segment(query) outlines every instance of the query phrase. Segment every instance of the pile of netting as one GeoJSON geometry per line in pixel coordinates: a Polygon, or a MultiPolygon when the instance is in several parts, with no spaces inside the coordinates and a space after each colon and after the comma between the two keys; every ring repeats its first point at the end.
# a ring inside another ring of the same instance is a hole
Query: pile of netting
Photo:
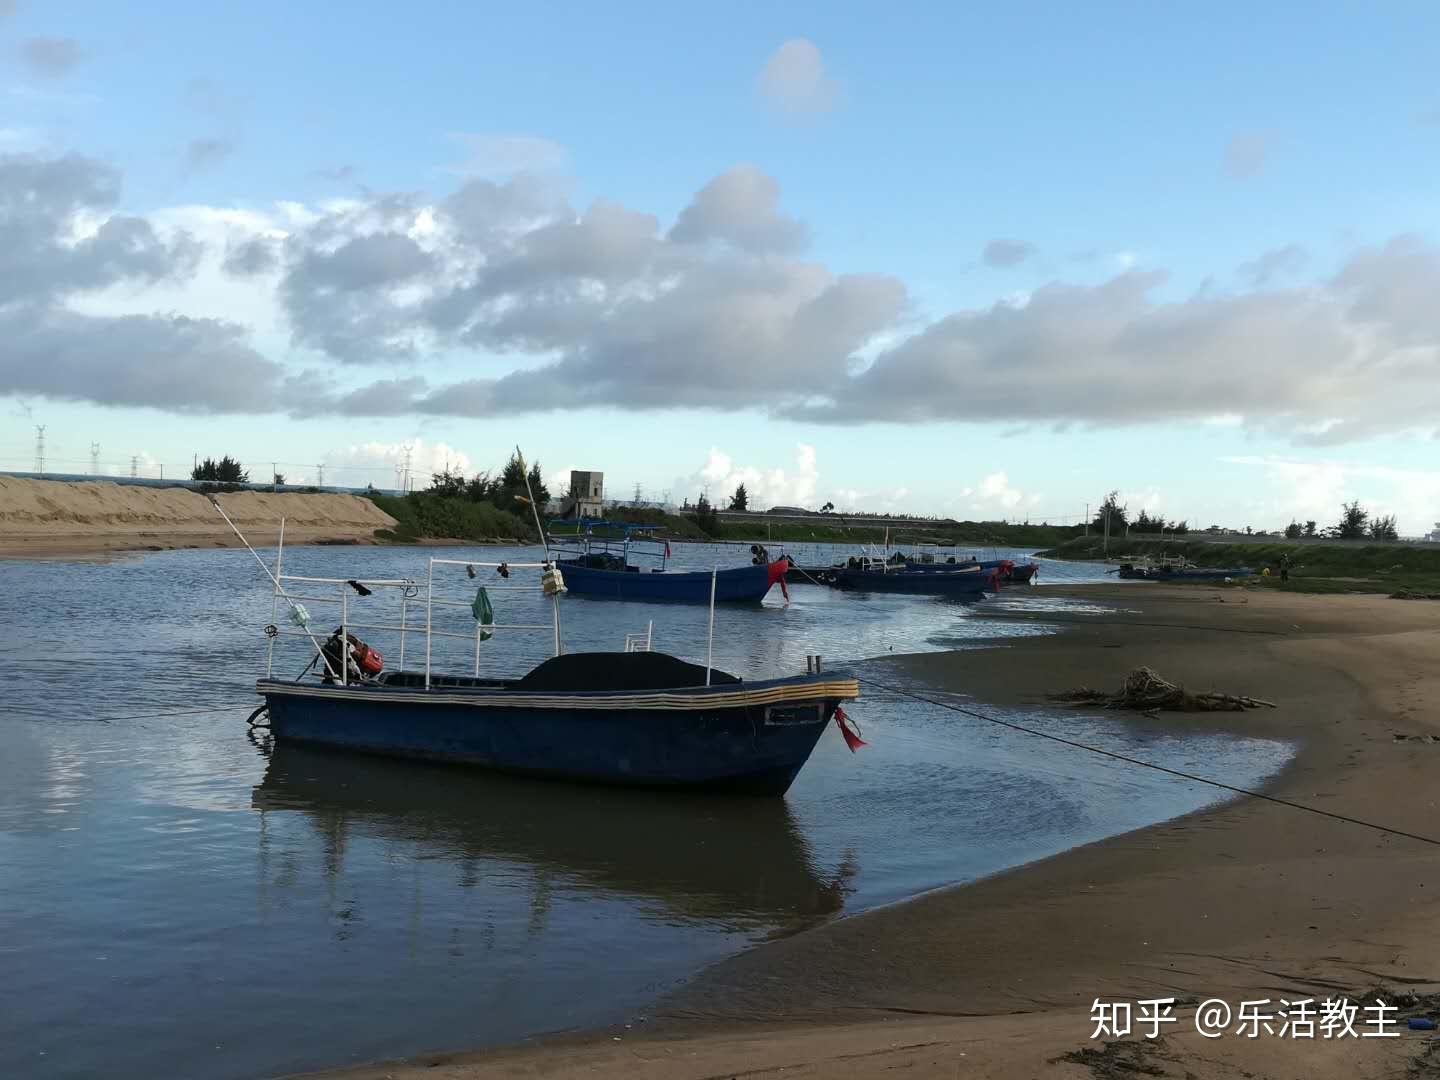
{"type": "Polygon", "coordinates": [[[1165,679],[1149,667],[1140,667],[1128,673],[1119,692],[1113,693],[1084,687],[1049,695],[1051,700],[1067,704],[1156,712],[1161,710],[1180,711],[1238,711],[1261,707],[1276,708],[1273,702],[1246,696],[1214,692],[1195,693],[1165,679]]]}

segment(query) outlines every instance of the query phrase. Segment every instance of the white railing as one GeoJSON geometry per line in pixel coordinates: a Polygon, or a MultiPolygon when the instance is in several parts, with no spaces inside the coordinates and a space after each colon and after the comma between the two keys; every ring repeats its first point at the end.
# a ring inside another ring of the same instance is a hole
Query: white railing
{"type": "MultiPolygon", "coordinates": [[[[489,562],[430,558],[424,583],[411,579],[329,578],[283,573],[283,525],[273,582],[271,620],[266,670],[267,677],[273,676],[275,641],[282,636],[306,637],[316,645],[316,653],[328,676],[348,685],[352,678],[349,634],[355,630],[388,632],[399,634],[399,670],[404,670],[409,634],[425,635],[425,688],[430,689],[433,667],[433,638],[474,640],[473,674],[479,677],[481,644],[498,631],[550,631],[553,635],[556,656],[561,652],[558,595],[553,593],[552,623],[512,623],[475,621],[473,630],[461,632],[436,627],[437,610],[473,609],[475,602],[444,597],[444,578],[437,578],[437,567],[465,567],[467,581],[473,581],[481,568],[497,572],[505,582],[512,571],[549,571],[550,563],[489,562]],[[400,592],[399,620],[361,621],[352,618],[350,592],[357,586],[372,592],[389,589],[400,592]],[[336,672],[319,641],[332,636],[323,632],[318,635],[310,628],[311,616],[300,602],[338,606],[341,670],[336,672]],[[281,603],[291,611],[295,630],[278,625],[281,603]],[[412,608],[424,603],[424,624],[412,623],[412,608]]],[[[499,592],[546,593],[543,580],[534,584],[478,584],[487,594],[499,592]]],[[[649,648],[650,633],[647,629],[643,647],[649,648]]]]}

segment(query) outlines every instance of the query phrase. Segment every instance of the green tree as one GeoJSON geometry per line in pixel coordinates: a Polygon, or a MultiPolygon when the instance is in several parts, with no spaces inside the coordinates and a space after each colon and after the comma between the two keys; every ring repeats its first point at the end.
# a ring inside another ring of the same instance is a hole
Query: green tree
{"type": "Polygon", "coordinates": [[[486,502],[493,502],[493,496],[495,485],[488,472],[480,472],[464,483],[464,496],[468,501],[477,503],[486,502]]]}
{"type": "Polygon", "coordinates": [[[744,484],[740,483],[732,496],[729,507],[730,511],[744,512],[748,510],[748,493],[744,484]]]}
{"type": "Polygon", "coordinates": [[[708,500],[708,495],[702,492],[695,506],[697,524],[702,530],[711,535],[717,535],[720,524],[715,510],[708,500]]]}
{"type": "Polygon", "coordinates": [[[1290,524],[1284,529],[1284,536],[1288,539],[1298,539],[1302,534],[1302,527],[1296,522],[1293,519],[1290,524]]]}
{"type": "MultiPolygon", "coordinates": [[[[489,499],[503,510],[528,512],[526,505],[527,498],[526,473],[517,452],[511,455],[491,489],[489,499]]],[[[529,467],[530,490],[538,507],[542,512],[550,497],[548,489],[543,482],[540,463],[536,461],[529,467]]]]}
{"type": "Polygon", "coordinates": [[[192,469],[192,479],[196,481],[205,481],[227,483],[249,483],[248,471],[243,469],[239,462],[226,455],[217,462],[209,457],[192,469]]]}
{"type": "Polygon", "coordinates": [[[1189,530],[1187,520],[1174,522],[1169,526],[1170,532],[1181,535],[1188,534],[1189,530]]]}
{"type": "Polygon", "coordinates": [[[1119,494],[1117,490],[1112,490],[1106,498],[1097,512],[1091,527],[1103,533],[1106,527],[1106,521],[1108,517],[1110,535],[1123,534],[1128,521],[1125,509],[1119,504],[1119,494]]]}
{"type": "Polygon", "coordinates": [[[1317,523],[1313,520],[1307,520],[1304,527],[1303,536],[1314,538],[1317,534],[1317,523]]]}
{"type": "Polygon", "coordinates": [[[452,473],[447,465],[442,472],[432,474],[431,484],[425,493],[445,497],[464,497],[466,490],[466,479],[459,471],[452,473]]]}
{"type": "Polygon", "coordinates": [[[822,505],[819,511],[822,514],[829,514],[834,512],[835,508],[833,501],[828,501],[823,505],[822,505]]]}
{"type": "Polygon", "coordinates": [[[1372,520],[1369,526],[1369,537],[1376,540],[1398,540],[1398,533],[1395,515],[1388,516],[1378,516],[1372,520]]]}
{"type": "Polygon", "coordinates": [[[1342,504],[1342,517],[1335,527],[1335,536],[1342,539],[1361,539],[1365,537],[1369,528],[1369,514],[1356,500],[1347,504],[1342,504]]]}

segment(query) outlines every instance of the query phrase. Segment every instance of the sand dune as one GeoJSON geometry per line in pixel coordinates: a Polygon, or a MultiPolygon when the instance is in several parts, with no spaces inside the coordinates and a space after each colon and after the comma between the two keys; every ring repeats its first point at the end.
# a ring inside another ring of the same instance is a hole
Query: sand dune
{"type": "MultiPolygon", "coordinates": [[[[117,484],[112,482],[64,482],[0,476],[0,552],[12,555],[88,554],[110,551],[197,546],[223,546],[234,542],[234,537],[204,495],[184,488],[160,488],[117,484]]],[[[367,499],[347,494],[270,493],[247,491],[218,495],[220,504],[253,543],[272,543],[284,517],[288,542],[373,541],[374,530],[393,526],[395,521],[367,499]]]]}

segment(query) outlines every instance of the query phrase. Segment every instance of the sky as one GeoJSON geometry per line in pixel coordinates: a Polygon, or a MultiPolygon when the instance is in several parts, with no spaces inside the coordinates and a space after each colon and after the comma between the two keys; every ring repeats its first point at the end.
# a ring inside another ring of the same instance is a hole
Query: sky
{"type": "Polygon", "coordinates": [[[1331,523],[1354,497],[1417,536],[1440,519],[1440,188],[1440,10],[1430,5],[1029,5],[1022,11],[962,11],[941,3],[847,12],[834,5],[550,5],[534,10],[451,4],[104,4],[0,0],[0,469],[31,470],[41,424],[51,472],[99,472],[180,475],[198,457],[228,455],[292,481],[393,487],[407,451],[418,485],[435,469],[494,470],[518,443],[558,487],[571,467],[603,470],[609,495],[724,499],[743,481],[755,502],[1069,523],[1116,489],[1127,506],[1192,524],[1278,529],[1292,520],[1331,523]]]}

